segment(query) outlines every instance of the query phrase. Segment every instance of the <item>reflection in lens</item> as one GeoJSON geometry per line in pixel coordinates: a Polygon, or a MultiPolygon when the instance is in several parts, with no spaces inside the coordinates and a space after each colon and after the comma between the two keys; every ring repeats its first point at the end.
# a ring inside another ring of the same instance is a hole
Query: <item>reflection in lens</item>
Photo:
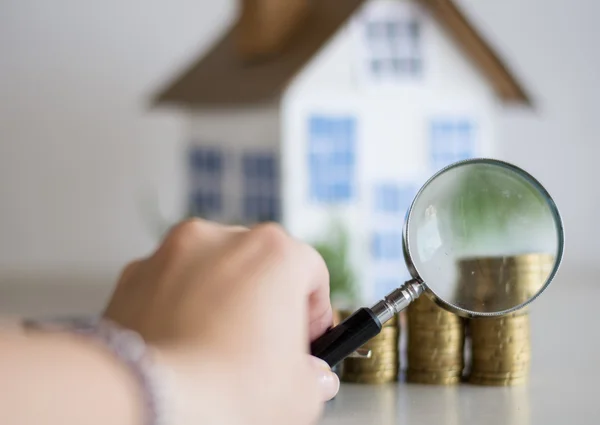
{"type": "Polygon", "coordinates": [[[410,255],[416,269],[429,288],[437,297],[462,310],[481,313],[498,313],[517,307],[538,294],[552,274],[562,247],[559,218],[553,203],[540,185],[523,172],[504,163],[489,161],[485,162],[468,162],[449,168],[430,181],[418,195],[411,210],[407,230],[410,255]]]}

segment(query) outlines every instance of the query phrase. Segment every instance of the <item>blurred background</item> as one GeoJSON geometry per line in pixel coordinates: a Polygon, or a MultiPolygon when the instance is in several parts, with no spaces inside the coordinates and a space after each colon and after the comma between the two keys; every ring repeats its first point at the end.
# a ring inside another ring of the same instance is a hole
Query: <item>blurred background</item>
{"type": "MultiPolygon", "coordinates": [[[[201,134],[203,120],[192,125],[181,107],[153,109],[153,98],[214,45],[240,12],[238,1],[187,0],[116,2],[2,0],[0,4],[0,314],[44,314],[87,311],[101,307],[125,262],[152,251],[166,225],[188,215],[191,207],[208,205],[206,199],[190,203],[188,174],[190,127],[197,126],[201,134]]],[[[598,109],[600,64],[598,52],[600,3],[592,0],[508,0],[501,2],[456,0],[464,14],[508,65],[531,99],[532,108],[498,103],[494,118],[493,156],[519,164],[540,179],[554,197],[563,215],[567,236],[566,256],[562,273],[573,280],[592,279],[600,274],[595,256],[600,238],[593,217],[597,214],[600,191],[595,176],[600,122],[595,115],[598,109]]],[[[432,170],[412,166],[403,163],[415,185],[432,170]]],[[[283,214],[297,202],[287,198],[283,188],[283,214]]],[[[289,103],[289,94],[286,108],[293,112],[313,103],[306,101],[299,108],[289,103]]],[[[227,129],[207,126],[212,137],[227,129]]],[[[308,224],[291,224],[300,233],[308,224]]],[[[289,152],[281,154],[287,162],[294,158],[289,152]]],[[[404,141],[404,149],[410,150],[410,141],[404,141]]],[[[252,104],[243,108],[252,115],[252,104]]],[[[385,119],[395,119],[388,110],[385,119]]],[[[319,110],[332,111],[329,104],[319,110]]],[[[322,60],[335,62],[335,56],[322,60]]]]}

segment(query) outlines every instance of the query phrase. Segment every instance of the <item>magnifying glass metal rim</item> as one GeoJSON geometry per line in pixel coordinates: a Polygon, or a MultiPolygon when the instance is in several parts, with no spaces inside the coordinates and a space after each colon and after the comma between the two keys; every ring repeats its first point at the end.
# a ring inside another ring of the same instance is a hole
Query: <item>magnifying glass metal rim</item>
{"type": "Polygon", "coordinates": [[[437,305],[459,316],[467,318],[486,317],[496,317],[512,313],[523,308],[535,300],[550,284],[557,274],[561,264],[564,251],[565,238],[562,217],[551,195],[539,181],[523,169],[513,164],[500,160],[482,157],[464,160],[453,163],[441,169],[428,179],[421,187],[415,196],[407,212],[403,227],[403,251],[406,264],[411,275],[424,289],[426,293],[437,305]],[[420,196],[429,185],[437,178],[446,172],[470,164],[488,164],[497,166],[517,172],[535,186],[545,197],[555,220],[556,229],[558,233],[558,250],[553,269],[544,285],[538,290],[536,294],[526,301],[509,309],[496,312],[473,312],[451,304],[439,297],[427,284],[422,278],[413,261],[410,249],[410,241],[409,226],[411,215],[420,196]]]}

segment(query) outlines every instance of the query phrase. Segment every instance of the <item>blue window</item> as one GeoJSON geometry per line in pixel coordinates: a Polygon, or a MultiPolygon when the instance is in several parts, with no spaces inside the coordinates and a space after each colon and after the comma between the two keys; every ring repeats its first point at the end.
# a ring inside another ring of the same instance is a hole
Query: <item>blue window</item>
{"type": "Polygon", "coordinates": [[[422,71],[421,34],[420,21],[416,15],[412,14],[407,15],[403,13],[398,14],[392,13],[385,17],[369,18],[365,20],[364,35],[369,53],[367,61],[370,74],[378,78],[383,77],[420,76],[422,71]]]}
{"type": "Polygon", "coordinates": [[[189,152],[190,187],[191,187],[189,200],[191,209],[194,215],[209,217],[221,214],[223,210],[222,185],[224,164],[222,152],[218,148],[200,147],[192,147],[189,152]]]}
{"type": "Polygon", "coordinates": [[[475,156],[475,133],[473,124],[467,120],[436,120],[431,124],[430,133],[431,165],[434,170],[438,170],[457,161],[468,159],[475,156]]]}
{"type": "Polygon", "coordinates": [[[246,220],[259,222],[264,221],[278,221],[280,217],[279,184],[279,177],[277,162],[275,153],[271,152],[253,152],[251,153],[246,153],[243,158],[243,179],[244,195],[243,204],[244,216],[246,220]]]}
{"type": "Polygon", "coordinates": [[[403,254],[402,245],[402,233],[395,231],[390,231],[388,232],[375,232],[372,239],[372,257],[377,260],[396,260],[401,259],[403,254]]]}
{"type": "Polygon", "coordinates": [[[416,192],[412,185],[401,185],[390,183],[384,183],[375,187],[375,203],[374,208],[376,212],[396,215],[399,214],[404,214],[409,207],[416,192]]]}
{"type": "Polygon", "coordinates": [[[309,119],[309,132],[308,155],[310,195],[312,200],[324,203],[339,203],[351,200],[354,195],[355,155],[355,134],[356,130],[355,119],[348,117],[324,117],[316,116],[309,119]]]}

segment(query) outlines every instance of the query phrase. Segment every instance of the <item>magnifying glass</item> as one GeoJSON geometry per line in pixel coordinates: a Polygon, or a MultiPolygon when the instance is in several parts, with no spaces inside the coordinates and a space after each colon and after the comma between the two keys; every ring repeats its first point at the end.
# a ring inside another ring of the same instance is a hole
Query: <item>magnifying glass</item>
{"type": "Polygon", "coordinates": [[[527,306],[544,291],[557,273],[563,256],[564,234],[561,216],[551,196],[537,180],[521,168],[502,161],[490,159],[471,159],[453,164],[439,171],[425,183],[415,197],[407,213],[403,233],[404,256],[412,278],[369,308],[361,308],[338,325],[330,329],[311,344],[311,354],[324,360],[332,367],[350,355],[381,331],[382,325],[404,309],[419,296],[425,294],[441,307],[462,317],[490,317],[508,314],[527,306]],[[539,267],[526,281],[518,278],[519,264],[541,255],[547,267],[539,267]]]}

